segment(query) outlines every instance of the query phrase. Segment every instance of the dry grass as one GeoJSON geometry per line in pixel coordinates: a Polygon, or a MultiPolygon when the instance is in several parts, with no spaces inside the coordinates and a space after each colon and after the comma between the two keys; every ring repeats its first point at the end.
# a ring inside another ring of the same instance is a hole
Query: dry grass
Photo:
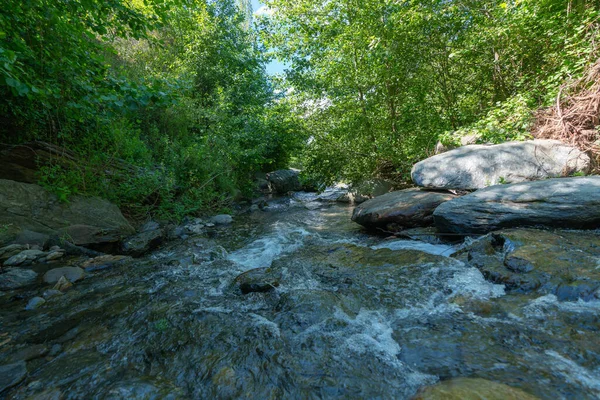
{"type": "Polygon", "coordinates": [[[597,128],[600,124],[600,58],[586,72],[582,78],[563,85],[559,91],[555,105],[549,108],[541,110],[536,114],[536,119],[532,133],[535,138],[556,139],[570,144],[588,153],[593,160],[596,173],[600,166],[600,132],[597,128]]]}

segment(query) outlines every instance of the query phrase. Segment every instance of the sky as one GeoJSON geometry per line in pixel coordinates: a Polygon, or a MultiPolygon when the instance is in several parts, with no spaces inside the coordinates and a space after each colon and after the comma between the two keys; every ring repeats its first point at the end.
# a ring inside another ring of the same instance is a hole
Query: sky
{"type": "MultiPolygon", "coordinates": [[[[268,74],[275,74],[283,72],[285,68],[285,64],[275,60],[267,65],[266,69],[268,74]]],[[[252,5],[254,13],[260,13],[264,12],[266,8],[261,1],[257,0],[252,0],[252,5]]]]}

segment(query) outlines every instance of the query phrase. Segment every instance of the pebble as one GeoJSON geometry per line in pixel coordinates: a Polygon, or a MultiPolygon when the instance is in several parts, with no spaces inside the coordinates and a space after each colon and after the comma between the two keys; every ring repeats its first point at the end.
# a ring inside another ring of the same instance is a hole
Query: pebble
{"type": "Polygon", "coordinates": [[[32,310],[36,309],[45,303],[46,303],[46,300],[44,298],[40,297],[35,297],[30,300],[25,308],[27,310],[32,310]]]}

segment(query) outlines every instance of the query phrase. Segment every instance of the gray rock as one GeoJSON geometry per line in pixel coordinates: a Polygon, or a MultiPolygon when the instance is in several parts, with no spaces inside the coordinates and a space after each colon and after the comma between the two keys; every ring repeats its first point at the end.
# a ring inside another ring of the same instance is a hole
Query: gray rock
{"type": "Polygon", "coordinates": [[[68,237],[70,242],[76,245],[85,245],[117,242],[123,237],[133,234],[134,230],[124,218],[117,206],[105,200],[95,197],[73,196],[68,203],[60,202],[55,195],[48,192],[38,185],[22,183],[8,180],[0,179],[0,225],[10,225],[15,236],[26,230],[61,237],[68,237]]]}
{"type": "Polygon", "coordinates": [[[162,242],[165,235],[163,229],[154,229],[156,230],[143,231],[131,237],[124,241],[121,248],[124,253],[127,254],[138,257],[159,246],[162,242]]]}
{"type": "Polygon", "coordinates": [[[19,362],[0,366],[0,393],[7,389],[12,387],[16,385],[22,381],[26,377],[27,373],[26,365],[24,361],[19,362]]]}
{"type": "Polygon", "coordinates": [[[45,274],[43,278],[44,282],[49,283],[54,283],[58,282],[63,275],[67,280],[71,282],[75,282],[84,278],[85,273],[83,269],[78,267],[63,267],[50,270],[45,274]]]}
{"type": "Polygon", "coordinates": [[[49,235],[41,233],[28,230],[22,230],[17,236],[14,241],[16,244],[31,245],[36,245],[40,247],[40,248],[44,248],[50,238],[49,235]]]}
{"type": "Polygon", "coordinates": [[[48,254],[45,258],[45,261],[51,261],[56,260],[63,257],[65,253],[62,251],[53,251],[49,253],[48,254]]]}
{"type": "Polygon", "coordinates": [[[225,214],[221,214],[223,215],[217,215],[211,218],[210,222],[216,225],[225,225],[229,224],[233,222],[233,219],[231,215],[225,214]]]}
{"type": "Polygon", "coordinates": [[[581,177],[565,178],[490,187],[442,204],[434,212],[435,225],[440,232],[468,234],[486,233],[504,228],[519,227],[549,227],[579,229],[589,229],[598,228],[600,224],[600,175],[591,177],[581,177]]]}
{"type": "Polygon", "coordinates": [[[36,282],[37,277],[37,273],[31,270],[22,268],[7,268],[5,273],[0,274],[0,290],[9,290],[16,289],[27,286],[32,284],[36,282]]]}
{"type": "Polygon", "coordinates": [[[25,308],[27,310],[32,310],[36,309],[45,303],[46,303],[46,300],[44,298],[40,297],[33,297],[28,303],[25,308]]]}
{"type": "Polygon", "coordinates": [[[29,264],[41,258],[45,257],[48,254],[42,251],[32,249],[30,250],[25,250],[16,255],[13,256],[4,262],[4,266],[15,266],[23,264],[29,264]]]}
{"type": "Polygon", "coordinates": [[[352,220],[368,228],[380,228],[395,231],[408,227],[428,226],[433,224],[433,210],[444,202],[454,199],[456,197],[449,193],[445,193],[426,191],[418,189],[408,189],[404,190],[388,193],[365,202],[355,208],[352,216],[352,220]]]}
{"type": "Polygon", "coordinates": [[[284,194],[290,191],[298,191],[302,190],[299,178],[299,171],[293,170],[278,170],[267,174],[267,178],[271,186],[276,193],[280,194],[284,194]]]}
{"type": "Polygon", "coordinates": [[[18,244],[13,244],[0,248],[0,261],[4,261],[15,255],[19,254],[19,253],[28,248],[27,246],[18,244]]]}
{"type": "Polygon", "coordinates": [[[459,189],[466,190],[479,189],[502,183],[515,183],[567,176],[580,172],[587,173],[590,167],[590,161],[589,157],[577,149],[553,140],[535,140],[523,142],[510,142],[497,145],[474,145],[461,147],[429,158],[414,165],[411,175],[413,180],[416,185],[427,188],[459,189]]]}

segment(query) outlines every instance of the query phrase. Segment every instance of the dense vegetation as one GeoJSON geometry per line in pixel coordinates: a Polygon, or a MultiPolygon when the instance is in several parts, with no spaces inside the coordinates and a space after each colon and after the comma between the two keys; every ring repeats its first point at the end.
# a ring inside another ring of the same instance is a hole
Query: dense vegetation
{"type": "Polygon", "coordinates": [[[284,167],[293,159],[305,169],[306,177],[324,185],[340,179],[356,182],[376,175],[400,181],[407,180],[411,164],[431,153],[438,139],[450,145],[468,136],[472,141],[489,142],[528,138],[536,110],[554,103],[563,83],[581,76],[598,56],[600,0],[327,0],[264,0],[273,12],[251,25],[248,1],[220,0],[5,0],[0,14],[0,144],[42,140],[61,145],[79,154],[85,162],[75,169],[57,165],[43,166],[39,180],[66,200],[73,193],[98,194],[117,202],[134,217],[154,212],[172,219],[211,207],[220,209],[236,196],[248,195],[254,173],[284,167]],[[270,52],[290,65],[285,77],[269,78],[264,71],[270,52]],[[122,164],[133,166],[123,172],[122,164]]]}
{"type": "Polygon", "coordinates": [[[290,66],[289,83],[295,90],[293,98],[307,130],[313,137],[305,154],[305,170],[318,179],[330,182],[342,178],[357,180],[376,174],[402,181],[407,179],[412,164],[431,153],[439,139],[450,144],[467,135],[481,142],[497,142],[528,137],[535,110],[553,103],[561,84],[580,75],[587,66],[598,57],[599,21],[600,2],[595,0],[365,0],[331,0],[326,2],[313,0],[268,0],[273,16],[263,21],[265,39],[290,66]]]}
{"type": "Polygon", "coordinates": [[[154,210],[168,217],[176,217],[210,207],[220,207],[248,186],[254,171],[271,170],[285,165],[292,151],[300,142],[293,122],[283,104],[278,103],[273,88],[264,71],[265,58],[254,33],[248,26],[247,12],[232,0],[209,1],[197,0],[147,1],[105,0],[6,0],[0,13],[0,143],[18,143],[30,140],[43,140],[61,145],[79,154],[86,163],[75,169],[56,165],[44,166],[39,180],[64,199],[76,192],[99,194],[119,203],[135,216],[154,210]],[[124,161],[135,167],[120,171],[124,161]]]}

